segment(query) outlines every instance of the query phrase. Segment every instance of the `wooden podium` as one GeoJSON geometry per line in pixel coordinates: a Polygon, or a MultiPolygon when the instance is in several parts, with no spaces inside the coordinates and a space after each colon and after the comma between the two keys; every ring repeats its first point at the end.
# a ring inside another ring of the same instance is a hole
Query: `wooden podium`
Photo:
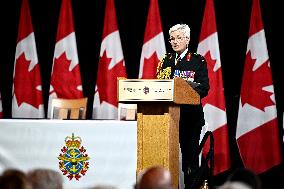
{"type": "Polygon", "coordinates": [[[137,174],[142,170],[151,166],[160,165],[168,169],[171,173],[173,180],[174,188],[178,189],[179,181],[179,128],[180,104],[200,104],[200,98],[197,92],[184,80],[180,78],[177,78],[169,80],[143,79],[120,79],[118,81],[118,102],[125,103],[137,104],[137,122],[138,126],[137,163],[137,174]]]}

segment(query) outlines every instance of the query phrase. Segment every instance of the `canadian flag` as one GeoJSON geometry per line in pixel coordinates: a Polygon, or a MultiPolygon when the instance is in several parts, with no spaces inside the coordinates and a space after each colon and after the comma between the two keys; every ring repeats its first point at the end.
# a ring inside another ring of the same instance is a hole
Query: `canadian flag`
{"type": "Polygon", "coordinates": [[[151,0],[150,3],[145,32],[144,37],[144,44],[143,44],[140,62],[139,78],[148,79],[152,79],[156,77],[156,71],[159,60],[165,55],[166,51],[164,38],[160,16],[159,8],[158,4],[158,0],[151,0]]]}
{"type": "MultiPolygon", "coordinates": [[[[201,31],[197,52],[198,53],[204,56],[207,62],[209,80],[210,82],[210,87],[209,94],[202,100],[206,123],[208,124],[208,130],[213,131],[214,141],[214,174],[217,174],[229,169],[231,164],[230,159],[229,147],[228,132],[226,111],[223,85],[221,64],[219,46],[216,23],[216,20],[214,8],[214,4],[213,0],[207,0],[205,5],[204,14],[201,31]]],[[[207,154],[209,147],[209,143],[207,142],[203,150],[203,153],[207,154]]]]}
{"type": "Polygon", "coordinates": [[[261,173],[281,163],[281,157],[280,142],[276,109],[273,83],[268,54],[264,29],[262,21],[260,5],[258,0],[253,0],[247,49],[242,82],[239,106],[236,135],[237,142],[240,154],[245,167],[250,169],[257,173],[261,173]]]}
{"type": "Polygon", "coordinates": [[[2,103],[1,92],[0,94],[0,118],[3,118],[3,114],[2,103]]]}
{"type": "Polygon", "coordinates": [[[22,3],[19,24],[17,43],[15,56],[14,69],[13,83],[12,100],[12,118],[44,118],[44,105],[42,93],[42,88],[40,71],[40,67],[39,67],[35,40],[28,1],[29,0],[23,0],[22,3]]]}
{"type": "Polygon", "coordinates": [[[81,78],[78,56],[77,49],[76,38],[74,29],[72,8],[70,0],[62,0],[61,11],[60,11],[56,42],[53,63],[50,86],[49,97],[49,107],[48,116],[50,119],[50,114],[51,102],[53,98],[64,98],[68,99],[81,98],[83,97],[83,92],[81,78]]]}
{"type": "Polygon", "coordinates": [[[116,18],[115,6],[113,0],[106,0],[106,5],[104,23],[104,27],[101,46],[100,53],[100,60],[99,58],[96,86],[94,98],[93,111],[93,115],[94,119],[117,119],[117,115],[118,111],[117,108],[118,104],[117,95],[117,77],[126,77],[126,72],[123,54],[117,23],[116,18]]]}

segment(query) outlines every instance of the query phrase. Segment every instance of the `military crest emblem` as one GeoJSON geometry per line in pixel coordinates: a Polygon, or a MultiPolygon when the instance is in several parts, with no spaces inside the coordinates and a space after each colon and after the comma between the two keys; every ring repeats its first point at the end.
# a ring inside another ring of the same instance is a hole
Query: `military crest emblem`
{"type": "Polygon", "coordinates": [[[86,150],[82,145],[81,147],[82,140],[81,138],[77,136],[75,137],[73,132],[71,136],[67,136],[65,139],[65,143],[66,145],[62,148],[58,158],[60,160],[59,163],[59,168],[62,172],[64,176],[65,174],[71,181],[74,177],[77,181],[78,180],[83,176],[85,175],[89,167],[89,163],[88,161],[90,158],[86,152],[86,150]]]}
{"type": "Polygon", "coordinates": [[[143,89],[144,94],[148,94],[150,89],[148,88],[150,87],[145,86],[143,89]]]}

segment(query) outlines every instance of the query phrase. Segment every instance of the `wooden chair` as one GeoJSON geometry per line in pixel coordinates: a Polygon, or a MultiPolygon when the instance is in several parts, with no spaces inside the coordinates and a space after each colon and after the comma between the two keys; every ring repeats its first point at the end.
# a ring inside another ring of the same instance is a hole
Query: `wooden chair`
{"type": "Polygon", "coordinates": [[[130,120],[132,121],[137,120],[137,104],[118,103],[118,120],[130,120]]]}
{"type": "Polygon", "coordinates": [[[51,107],[51,119],[86,119],[87,100],[89,99],[85,98],[73,99],[68,99],[56,98],[52,100],[51,107]]]}

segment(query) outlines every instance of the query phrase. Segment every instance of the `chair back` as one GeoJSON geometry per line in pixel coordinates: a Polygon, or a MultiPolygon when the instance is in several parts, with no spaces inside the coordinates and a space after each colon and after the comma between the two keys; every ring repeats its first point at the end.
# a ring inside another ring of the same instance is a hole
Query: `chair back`
{"type": "Polygon", "coordinates": [[[86,119],[87,100],[89,100],[87,98],[71,99],[54,98],[53,100],[52,98],[51,109],[51,119],[86,119]]]}

